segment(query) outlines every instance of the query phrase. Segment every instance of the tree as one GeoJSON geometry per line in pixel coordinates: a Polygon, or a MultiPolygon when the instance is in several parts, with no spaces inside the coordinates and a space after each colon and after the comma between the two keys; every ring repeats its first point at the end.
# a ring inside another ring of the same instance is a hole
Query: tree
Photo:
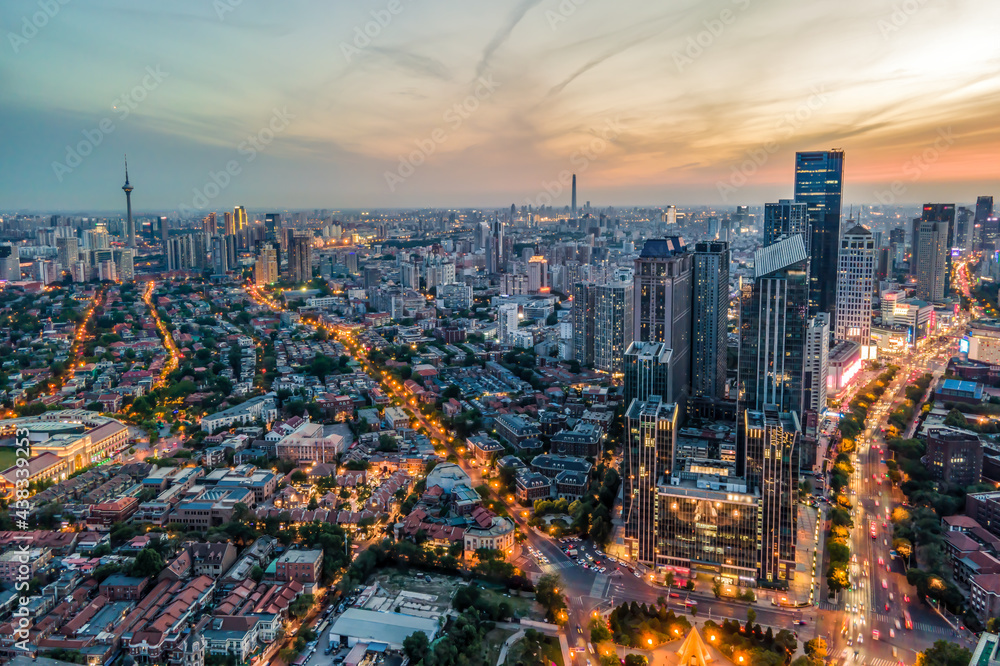
{"type": "Polygon", "coordinates": [[[825,661],[828,653],[828,648],[824,639],[818,637],[806,642],[804,646],[804,650],[807,655],[816,660],[825,661]]]}
{"type": "Polygon", "coordinates": [[[404,639],[403,644],[403,650],[412,663],[417,663],[427,654],[429,647],[429,641],[426,634],[422,631],[416,631],[404,639]]]}
{"type": "Polygon", "coordinates": [[[139,577],[156,577],[164,567],[163,559],[157,551],[151,548],[144,548],[138,554],[133,564],[131,571],[132,576],[139,577]]]}
{"type": "Polygon", "coordinates": [[[747,625],[754,625],[757,615],[757,614],[752,608],[748,608],[747,613],[747,625]]]}
{"type": "Polygon", "coordinates": [[[297,470],[291,474],[291,480],[293,483],[302,484],[308,482],[308,476],[303,470],[297,470]]]}
{"type": "Polygon", "coordinates": [[[937,640],[931,648],[917,654],[915,666],[968,666],[972,656],[969,650],[953,642],[937,640]]]}
{"type": "Polygon", "coordinates": [[[249,576],[251,579],[258,583],[262,580],[265,572],[259,565],[255,565],[250,571],[249,576]]]}
{"type": "Polygon", "coordinates": [[[633,653],[626,655],[624,662],[625,666],[647,666],[648,660],[645,656],[633,653]]]}

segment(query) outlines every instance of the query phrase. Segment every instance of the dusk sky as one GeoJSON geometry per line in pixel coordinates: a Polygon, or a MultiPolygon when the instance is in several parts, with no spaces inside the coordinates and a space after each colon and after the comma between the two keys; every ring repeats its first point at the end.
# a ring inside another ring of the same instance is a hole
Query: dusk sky
{"type": "MultiPolygon", "coordinates": [[[[0,6],[4,42],[0,47],[0,209],[50,211],[116,210],[122,208],[123,156],[126,152],[138,211],[225,210],[236,204],[277,209],[438,206],[501,206],[548,201],[544,188],[566,170],[578,173],[581,199],[597,205],[757,205],[791,195],[793,154],[796,150],[845,149],[845,203],[873,203],[897,181],[895,202],[952,201],[962,204],[996,191],[1000,172],[1000,3],[995,0],[681,0],[353,1],[173,0],[155,3],[106,0],[5,0],[0,6]]],[[[556,206],[570,203],[566,190],[554,198],[556,206]]]]}

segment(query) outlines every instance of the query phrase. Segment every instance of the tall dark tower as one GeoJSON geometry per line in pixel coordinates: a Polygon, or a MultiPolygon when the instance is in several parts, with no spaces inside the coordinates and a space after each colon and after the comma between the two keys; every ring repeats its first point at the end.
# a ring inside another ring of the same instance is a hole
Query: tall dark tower
{"type": "Polygon", "coordinates": [[[126,194],[127,202],[127,222],[128,248],[136,248],[136,237],[131,205],[131,194],[134,188],[129,181],[127,167],[127,155],[125,161],[125,174],[126,178],[125,183],[122,188],[126,194]]]}
{"type": "Polygon", "coordinates": [[[571,217],[576,220],[577,216],[577,189],[576,174],[573,174],[572,179],[572,190],[571,213],[571,217]]]}
{"type": "Polygon", "coordinates": [[[821,311],[829,313],[832,321],[835,316],[838,272],[838,258],[841,233],[841,212],[844,158],[843,150],[797,152],[795,158],[795,175],[794,202],[806,204],[811,239],[805,243],[810,259],[810,278],[809,311],[811,316],[821,311]]]}

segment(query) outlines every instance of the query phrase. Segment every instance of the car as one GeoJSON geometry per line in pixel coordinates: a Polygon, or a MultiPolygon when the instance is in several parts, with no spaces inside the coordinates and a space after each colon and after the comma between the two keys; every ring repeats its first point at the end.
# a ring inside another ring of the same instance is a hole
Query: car
{"type": "Polygon", "coordinates": [[[849,638],[847,642],[848,646],[852,646],[853,644],[853,639],[851,639],[849,638]]]}
{"type": "MultiPolygon", "coordinates": [[[[880,506],[879,501],[877,498],[875,501],[875,505],[876,507],[880,506]]],[[[880,483],[879,484],[880,486],[880,483]]]]}
{"type": "Polygon", "coordinates": [[[878,565],[880,566],[884,565],[884,561],[883,557],[880,556],[878,559],[878,565]]]}
{"type": "Polygon", "coordinates": [[[577,625],[576,629],[578,633],[582,635],[583,632],[581,627],[578,625],[577,625]]]}
{"type": "Polygon", "coordinates": [[[670,592],[669,595],[672,598],[680,598],[680,597],[679,593],[674,592],[670,592]]]}
{"type": "Polygon", "coordinates": [[[891,628],[890,627],[889,633],[890,631],[890,638],[895,638],[895,630],[891,628]]]}
{"type": "Polygon", "coordinates": [[[909,598],[908,594],[904,594],[903,598],[905,603],[909,603],[910,601],[910,596],[909,598]]]}
{"type": "Polygon", "coordinates": [[[895,626],[898,630],[899,629],[901,628],[901,624],[898,618],[894,620],[895,626]]]}
{"type": "Polygon", "coordinates": [[[856,553],[852,555],[852,562],[857,563],[858,560],[857,555],[856,553]]]}
{"type": "Polygon", "coordinates": [[[804,620],[799,620],[795,623],[803,626],[807,624],[808,623],[804,620]]]}
{"type": "Polygon", "coordinates": [[[888,589],[887,580],[883,578],[882,581],[882,588],[884,589],[888,589]]]}
{"type": "Polygon", "coordinates": [[[859,645],[863,644],[863,636],[860,632],[858,635],[857,641],[859,645]]]}
{"type": "Polygon", "coordinates": [[[872,634],[873,640],[879,640],[880,634],[880,633],[877,629],[873,629],[872,634]]]}
{"type": "Polygon", "coordinates": [[[642,578],[641,574],[638,572],[636,571],[632,574],[637,578],[642,578]]]}
{"type": "Polygon", "coordinates": [[[587,554],[586,557],[587,560],[592,561],[594,560],[593,556],[591,554],[587,554]]]}
{"type": "Polygon", "coordinates": [[[885,603],[884,608],[887,613],[890,609],[889,603],[885,603]]]}
{"type": "Polygon", "coordinates": [[[889,600],[890,602],[894,601],[894,597],[893,593],[890,592],[889,595],[889,600]]]}

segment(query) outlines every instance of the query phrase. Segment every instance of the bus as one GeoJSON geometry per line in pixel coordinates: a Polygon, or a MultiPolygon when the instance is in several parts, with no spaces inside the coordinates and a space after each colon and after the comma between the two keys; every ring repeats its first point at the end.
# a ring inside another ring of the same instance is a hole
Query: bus
{"type": "Polygon", "coordinates": [[[908,611],[904,609],[903,613],[904,625],[907,630],[913,630],[913,625],[911,617],[908,611]]]}

